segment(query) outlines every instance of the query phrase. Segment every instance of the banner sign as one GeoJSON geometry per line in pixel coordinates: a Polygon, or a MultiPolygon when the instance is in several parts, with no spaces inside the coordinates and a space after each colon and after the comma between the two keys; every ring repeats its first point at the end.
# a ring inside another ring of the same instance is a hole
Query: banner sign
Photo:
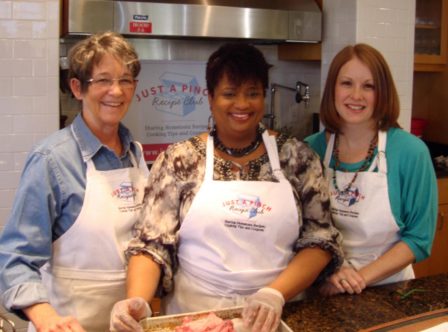
{"type": "Polygon", "coordinates": [[[205,62],[177,61],[150,61],[144,60],[142,64],[142,69],[139,75],[139,80],[131,107],[123,122],[131,131],[135,139],[143,144],[145,159],[149,163],[155,160],[158,154],[166,149],[169,145],[206,131],[210,113],[208,101],[208,93],[205,82],[205,62]]]}

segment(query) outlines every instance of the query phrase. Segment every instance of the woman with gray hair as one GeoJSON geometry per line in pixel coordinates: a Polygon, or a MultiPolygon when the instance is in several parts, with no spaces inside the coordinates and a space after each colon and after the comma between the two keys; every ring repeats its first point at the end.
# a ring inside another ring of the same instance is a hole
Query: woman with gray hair
{"type": "Polygon", "coordinates": [[[118,34],[108,32],[92,36],[77,43],[69,52],[69,84],[74,97],[81,101],[82,109],[71,125],[51,135],[36,145],[27,158],[10,216],[0,240],[0,290],[2,294],[2,304],[9,310],[31,321],[29,331],[107,331],[109,326],[109,314],[114,303],[125,297],[125,271],[123,254],[131,235],[131,228],[135,222],[143,199],[144,187],[148,174],[140,144],[134,141],[129,131],[120,122],[127,113],[135,91],[140,65],[137,54],[131,44],[118,34]]]}

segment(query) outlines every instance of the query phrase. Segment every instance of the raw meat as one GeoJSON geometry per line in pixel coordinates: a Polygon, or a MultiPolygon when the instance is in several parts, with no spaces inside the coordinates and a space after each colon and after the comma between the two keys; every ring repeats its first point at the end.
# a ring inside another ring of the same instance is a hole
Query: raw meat
{"type": "Polygon", "coordinates": [[[184,318],[182,325],[175,328],[175,332],[236,332],[234,328],[231,320],[224,320],[220,318],[213,313],[209,313],[206,317],[198,319],[193,320],[191,316],[184,318]]]}

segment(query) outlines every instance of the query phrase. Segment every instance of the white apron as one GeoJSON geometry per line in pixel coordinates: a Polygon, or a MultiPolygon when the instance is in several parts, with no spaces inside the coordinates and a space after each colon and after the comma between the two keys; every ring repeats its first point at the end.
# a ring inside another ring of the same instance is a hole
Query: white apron
{"type": "MultiPolygon", "coordinates": [[[[110,312],[114,303],[126,297],[125,279],[126,279],[124,252],[131,237],[131,230],[138,217],[138,213],[141,208],[146,183],[149,171],[144,161],[143,154],[138,164],[131,152],[131,159],[134,167],[104,171],[97,171],[92,160],[87,161],[85,198],[80,213],[74,224],[58,239],[53,244],[52,260],[41,268],[43,282],[48,291],[51,303],[60,315],[64,316],[69,315],[76,317],[84,329],[89,332],[102,332],[109,331],[110,312]]],[[[36,331],[30,323],[28,331],[36,331]]]]}
{"type": "Polygon", "coordinates": [[[175,289],[164,301],[166,314],[206,310],[242,305],[244,297],[267,285],[284,270],[294,254],[293,246],[299,235],[299,216],[296,207],[291,186],[281,171],[275,138],[265,131],[262,136],[274,174],[279,182],[261,181],[213,181],[214,150],[213,139],[210,135],[207,141],[205,178],[179,230],[179,246],[178,250],[179,268],[175,276],[175,289]]]}
{"type": "MultiPolygon", "coordinates": [[[[392,212],[390,204],[387,177],[386,146],[387,132],[379,131],[378,136],[378,154],[367,171],[358,173],[357,179],[347,194],[339,194],[333,183],[333,170],[329,167],[334,145],[334,134],[330,137],[325,155],[324,162],[327,177],[330,183],[330,193],[332,216],[336,227],[341,231],[343,238],[343,247],[345,255],[345,259],[357,269],[364,267],[380,257],[393,246],[400,241],[399,229],[392,212]],[[374,172],[377,166],[379,171],[374,172]]],[[[409,265],[401,271],[375,284],[377,285],[395,282],[414,278],[413,267],[409,265]]],[[[337,171],[336,176],[338,187],[343,191],[356,173],[337,171]]]]}

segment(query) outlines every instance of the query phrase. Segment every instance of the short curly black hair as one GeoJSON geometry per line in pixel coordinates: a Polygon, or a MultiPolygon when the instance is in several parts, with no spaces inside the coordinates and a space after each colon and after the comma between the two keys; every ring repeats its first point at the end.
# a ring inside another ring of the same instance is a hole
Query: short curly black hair
{"type": "Polygon", "coordinates": [[[250,44],[233,42],[224,44],[209,57],[206,68],[206,81],[208,92],[212,97],[217,85],[225,74],[230,82],[238,86],[247,81],[261,82],[265,92],[268,87],[269,80],[268,71],[272,66],[268,64],[262,52],[254,46],[250,44]]]}

